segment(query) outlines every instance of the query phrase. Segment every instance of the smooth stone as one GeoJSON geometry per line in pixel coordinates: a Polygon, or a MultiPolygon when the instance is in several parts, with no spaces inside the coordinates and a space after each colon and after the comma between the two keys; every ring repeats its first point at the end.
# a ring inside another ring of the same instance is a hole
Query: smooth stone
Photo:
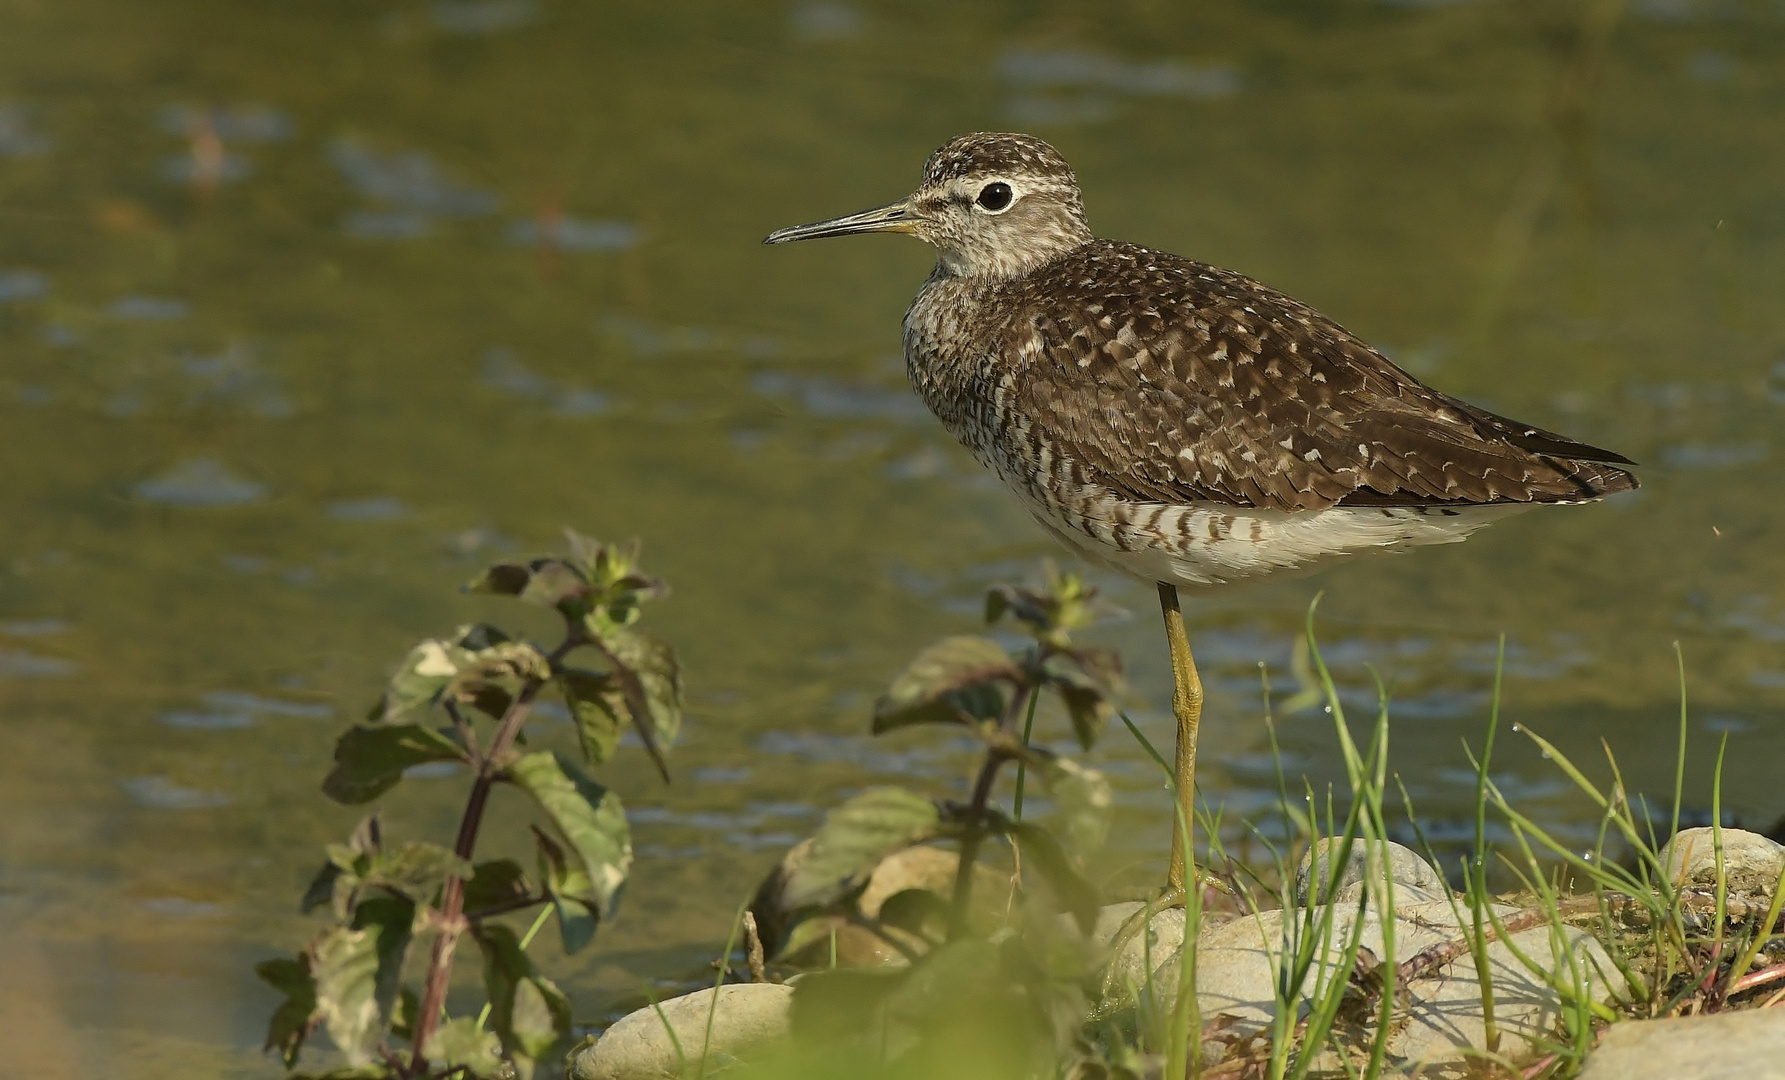
{"type": "MultiPolygon", "coordinates": [[[[1377,841],[1371,845],[1358,838],[1353,842],[1333,899],[1336,904],[1356,903],[1365,893],[1368,882],[1380,882],[1383,877],[1381,860],[1385,855],[1391,880],[1395,883],[1397,904],[1444,900],[1450,895],[1448,884],[1426,859],[1406,846],[1390,841],[1377,841]]],[[[1303,858],[1297,870],[1293,901],[1296,906],[1305,906],[1322,898],[1316,894],[1317,887],[1325,884],[1331,872],[1331,850],[1338,842],[1328,837],[1316,843],[1303,858]],[[1314,869],[1316,857],[1319,861],[1317,877],[1314,869]]]]}
{"type": "MultiPolygon", "coordinates": [[[[792,847],[761,884],[750,906],[769,956],[795,966],[827,966],[833,931],[838,967],[870,967],[906,964],[904,954],[873,931],[834,915],[809,916],[801,926],[800,935],[807,942],[787,950],[796,913],[785,904],[782,891],[788,878],[810,850],[810,838],[792,847]]],[[[959,863],[957,852],[921,844],[890,855],[875,867],[857,903],[863,915],[877,919],[884,901],[907,889],[925,889],[945,898],[951,897],[959,863]]],[[[975,909],[1002,909],[1010,878],[982,865],[974,869],[975,909]]],[[[891,929],[906,944],[921,951],[921,940],[891,929]]]]}
{"type": "MultiPolygon", "coordinates": [[[[1721,830],[1725,879],[1730,892],[1771,898],[1785,866],[1785,846],[1754,832],[1727,828],[1721,830]]],[[[1680,831],[1661,851],[1662,862],[1669,879],[1677,884],[1714,887],[1716,870],[1715,836],[1712,827],[1700,827],[1680,831]]]]}
{"type": "Polygon", "coordinates": [[[1622,1022],[1612,1025],[1587,1060],[1579,1080],[1785,1080],[1785,1009],[1754,1009],[1691,1017],[1622,1022]]]}
{"type": "MultiPolygon", "coordinates": [[[[1129,1003],[1147,983],[1149,974],[1159,970],[1162,962],[1180,951],[1186,924],[1186,910],[1181,907],[1160,909],[1152,915],[1144,937],[1136,928],[1107,962],[1102,986],[1105,1004],[1129,1003]]],[[[1114,945],[1118,934],[1146,906],[1139,902],[1123,902],[1102,907],[1091,935],[1094,942],[1107,947],[1114,945]]],[[[1234,918],[1231,913],[1204,911],[1203,933],[1234,918]]]]}
{"type": "MultiPolygon", "coordinates": [[[[1234,1018],[1231,1030],[1245,1035],[1269,1027],[1275,1006],[1273,990],[1283,935],[1281,910],[1240,918],[1202,933],[1198,945],[1195,979],[1202,1023],[1223,1015],[1234,1018]]],[[[1468,952],[1397,991],[1409,1002],[1397,1011],[1397,1027],[1387,1046],[1397,1065],[1419,1068],[1464,1062],[1468,1049],[1485,1049],[1486,1033],[1473,957],[1468,952]]],[[[1531,1056],[1539,1040],[1550,1037],[1559,1018],[1560,998],[1547,984],[1530,974],[1503,941],[1489,944],[1489,967],[1495,990],[1495,1012],[1500,1039],[1498,1053],[1516,1062],[1531,1056]]],[[[1569,927],[1561,957],[1552,952],[1549,927],[1541,925],[1513,935],[1512,941],[1527,957],[1555,964],[1577,961],[1594,999],[1605,1003],[1622,984],[1607,953],[1587,932],[1569,927]]],[[[1402,905],[1396,908],[1395,961],[1401,964],[1428,948],[1459,938],[1461,932],[1449,900],[1402,905]]],[[[1174,954],[1156,969],[1152,977],[1165,1009],[1174,1001],[1180,955],[1174,954]]],[[[1385,955],[1381,919],[1368,909],[1360,941],[1378,957],[1385,955]]],[[[1356,916],[1356,908],[1340,906],[1335,915],[1333,961],[1356,916]]],[[[1497,905],[1494,912],[1503,920],[1521,914],[1517,908],[1497,905]]]]}
{"type": "Polygon", "coordinates": [[[569,1080],[665,1080],[683,1075],[683,1061],[675,1049],[678,1040],[691,1068],[706,1052],[709,1072],[736,1061],[751,1050],[785,1037],[790,1029],[790,1007],[794,990],[789,984],[745,983],[719,987],[716,1007],[712,988],[660,1002],[661,1013],[649,1007],[632,1012],[614,1024],[591,1046],[573,1055],[568,1072],[569,1080]],[[673,1042],[665,1025],[666,1020],[676,1034],[673,1042]],[[706,1039],[711,1013],[711,1042],[706,1039]]]}

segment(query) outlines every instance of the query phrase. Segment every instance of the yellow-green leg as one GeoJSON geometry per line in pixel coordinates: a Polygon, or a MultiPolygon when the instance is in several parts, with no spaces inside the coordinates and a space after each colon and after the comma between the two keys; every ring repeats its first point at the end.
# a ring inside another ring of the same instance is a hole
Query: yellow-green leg
{"type": "Polygon", "coordinates": [[[1167,889],[1181,897],[1194,869],[1193,835],[1195,816],[1194,787],[1197,741],[1204,692],[1190,650],[1176,586],[1161,581],[1158,585],[1161,609],[1167,636],[1174,679],[1173,709],[1177,731],[1175,762],[1177,800],[1167,889]]]}

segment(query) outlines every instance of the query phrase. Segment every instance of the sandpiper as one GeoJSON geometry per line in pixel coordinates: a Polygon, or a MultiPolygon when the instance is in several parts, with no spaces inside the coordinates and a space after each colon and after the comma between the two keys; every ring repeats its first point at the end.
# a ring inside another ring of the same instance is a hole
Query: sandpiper
{"type": "Polygon", "coordinates": [[[1010,487],[1045,530],[1090,561],[1157,585],[1173,666],[1179,825],[1174,830],[1169,888],[1182,890],[1190,848],[1196,743],[1203,696],[1179,608],[1178,587],[1220,585],[1318,565],[1346,555],[1460,541],[1480,526],[1536,504],[1583,504],[1638,487],[1625,457],[1493,414],[1427,387],[1376,350],[1309,306],[1237,273],[1136,245],[1093,237],[1071,167],[1048,143],[1023,134],[977,133],[954,138],[929,157],[916,192],[884,207],[774,232],[766,244],[870,232],[910,233],[937,248],[938,262],[903,319],[904,352],[910,383],[951,434],[1010,487]]]}

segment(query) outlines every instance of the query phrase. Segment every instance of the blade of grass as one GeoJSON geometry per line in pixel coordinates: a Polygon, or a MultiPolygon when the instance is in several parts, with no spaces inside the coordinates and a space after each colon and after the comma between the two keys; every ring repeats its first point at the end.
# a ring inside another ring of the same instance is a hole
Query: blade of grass
{"type": "Polygon", "coordinates": [[[1498,1053],[1499,1041],[1492,979],[1487,960],[1487,945],[1483,930],[1483,909],[1488,902],[1486,878],[1486,829],[1487,779],[1498,725],[1502,695],[1506,638],[1503,632],[1499,637],[1489,721],[1476,778],[1473,865],[1472,871],[1466,871],[1473,933],[1471,940],[1471,952],[1475,962],[1484,1022],[1484,1045],[1489,1053],[1498,1053]]]}
{"type": "Polygon", "coordinates": [[[647,979],[643,985],[649,1004],[662,1025],[674,1051],[678,1062],[677,1077],[687,1076],[687,1061],[684,1049],[674,1026],[670,1023],[647,979]]]}
{"type": "Polygon", "coordinates": [[[1676,640],[1673,644],[1676,655],[1680,693],[1680,708],[1675,780],[1669,840],[1678,834],[1683,793],[1688,725],[1688,713],[1683,652],[1680,642],[1676,640]]]}
{"type": "MultiPolygon", "coordinates": [[[[750,898],[746,897],[737,910],[721,958],[707,1017],[696,1080],[704,1080],[711,1049],[711,1039],[720,993],[730,969],[730,958],[736,947],[745,911],[749,908],[750,898]]],[[[833,930],[833,960],[834,964],[834,934],[833,930]]]]}
{"type": "Polygon", "coordinates": [[[1727,882],[1721,818],[1721,784],[1728,734],[1727,730],[1722,734],[1713,777],[1712,810],[1712,826],[1715,878],[1715,923],[1709,963],[1713,969],[1723,950],[1727,908],[1727,882]]]}
{"type": "MultiPolygon", "coordinates": [[[[519,941],[519,950],[524,953],[532,941],[554,910],[554,906],[548,903],[543,906],[530,927],[519,941]]],[[[476,1020],[477,1027],[481,1029],[488,1018],[492,1009],[492,1003],[486,1000],[476,1020]]]]}

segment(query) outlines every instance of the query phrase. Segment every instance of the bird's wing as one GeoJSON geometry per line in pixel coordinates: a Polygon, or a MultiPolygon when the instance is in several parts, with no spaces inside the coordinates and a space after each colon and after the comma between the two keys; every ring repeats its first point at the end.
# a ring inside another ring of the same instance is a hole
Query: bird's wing
{"type": "Polygon", "coordinates": [[[1138,247],[1097,242],[1049,267],[1006,309],[1006,354],[1017,358],[1014,405],[1032,416],[1044,417],[1055,434],[1055,453],[1070,457],[1096,481],[1137,500],[1181,502],[1188,499],[1284,510],[1320,509],[1336,505],[1425,506],[1581,501],[1636,487],[1635,477],[1611,465],[1628,459],[1485,411],[1426,387],[1338,325],[1307,306],[1235,273],[1138,247]]]}

